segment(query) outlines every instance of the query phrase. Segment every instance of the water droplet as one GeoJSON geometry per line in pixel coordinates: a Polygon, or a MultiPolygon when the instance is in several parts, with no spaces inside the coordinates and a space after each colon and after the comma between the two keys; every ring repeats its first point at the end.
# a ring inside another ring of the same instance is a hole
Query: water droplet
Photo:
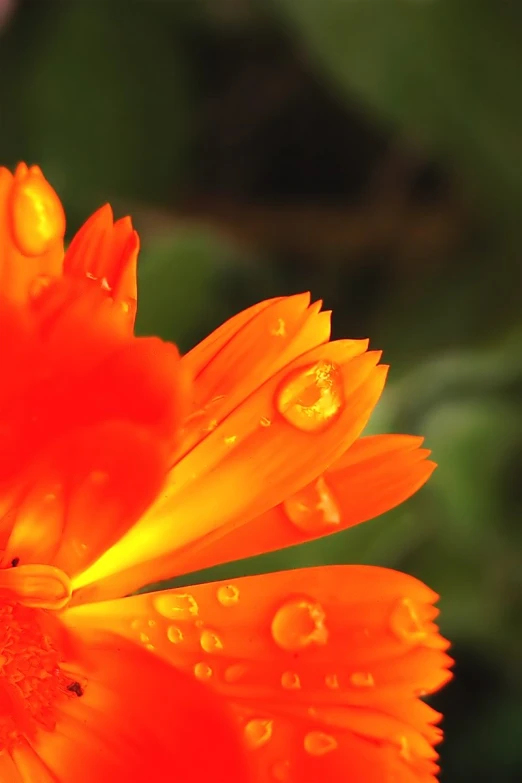
{"type": "Polygon", "coordinates": [[[224,673],[224,678],[226,682],[231,684],[237,682],[244,677],[244,675],[248,672],[248,668],[243,664],[233,664],[228,667],[227,668],[224,673]]]}
{"type": "Polygon", "coordinates": [[[198,614],[199,610],[197,603],[191,594],[185,593],[167,593],[158,595],[153,601],[155,609],[163,616],[169,619],[182,620],[187,620],[195,618],[198,614]]]}
{"type": "Polygon", "coordinates": [[[149,643],[145,645],[145,649],[149,650],[150,651],[154,651],[155,648],[153,644],[149,643]]]}
{"type": "Polygon", "coordinates": [[[217,596],[218,600],[224,607],[229,607],[233,606],[237,604],[239,600],[239,590],[236,586],[232,585],[223,585],[218,588],[217,592],[217,596]]]}
{"type": "Polygon", "coordinates": [[[194,667],[194,673],[197,679],[203,681],[209,680],[212,676],[213,672],[210,666],[202,662],[198,662],[194,667]]]}
{"type": "Polygon", "coordinates": [[[38,170],[32,168],[27,171],[25,175],[15,180],[10,201],[12,234],[17,246],[21,253],[27,256],[39,256],[46,252],[56,241],[64,236],[65,230],[65,216],[60,200],[53,189],[38,170]]]}
{"type": "Polygon", "coordinates": [[[287,783],[290,779],[290,762],[287,760],[281,761],[273,765],[272,770],[272,775],[274,779],[278,783],[287,783]]]}
{"type": "Polygon", "coordinates": [[[325,683],[328,688],[334,690],[339,688],[339,684],[338,677],[336,674],[328,674],[325,678],[325,683]]]}
{"type": "Polygon", "coordinates": [[[286,499],[283,503],[284,511],[291,522],[302,531],[311,535],[329,532],[328,528],[333,529],[341,523],[341,511],[333,494],[326,482],[324,477],[321,477],[314,482],[305,487],[301,491],[286,499]]]}
{"type": "Polygon", "coordinates": [[[148,627],[150,627],[151,628],[156,626],[156,621],[152,619],[149,619],[147,622],[148,627]]]}
{"type": "Polygon", "coordinates": [[[182,642],[184,638],[182,631],[176,626],[170,625],[167,630],[167,637],[170,642],[174,644],[178,644],[182,642]]]}
{"type": "Polygon", "coordinates": [[[268,417],[264,416],[262,416],[259,422],[261,426],[262,427],[266,428],[270,427],[272,422],[271,421],[268,417]]]}
{"type": "Polygon", "coordinates": [[[233,445],[237,440],[237,435],[233,435],[229,436],[225,436],[224,438],[224,441],[226,445],[233,445]]]}
{"type": "Polygon", "coordinates": [[[427,632],[419,616],[417,608],[413,600],[409,598],[403,598],[396,603],[390,615],[390,626],[392,631],[401,641],[405,641],[412,644],[423,641],[427,637],[427,632]]]}
{"type": "Polygon", "coordinates": [[[372,674],[368,672],[354,672],[350,678],[351,683],[356,687],[365,688],[369,688],[374,686],[375,682],[372,674]]]}
{"type": "Polygon", "coordinates": [[[52,282],[52,277],[48,275],[41,274],[33,278],[29,286],[28,292],[29,298],[33,301],[37,300],[50,286],[52,282]]]}
{"type": "Polygon", "coordinates": [[[223,648],[223,644],[221,640],[217,634],[209,630],[205,630],[201,633],[200,640],[200,644],[203,650],[208,653],[215,653],[221,651],[223,648]]]}
{"type": "Polygon", "coordinates": [[[141,632],[139,636],[141,642],[145,644],[149,642],[150,642],[150,640],[149,636],[145,633],[141,632]]]}
{"type": "Polygon", "coordinates": [[[286,336],[286,326],[285,322],[282,318],[278,318],[276,325],[269,331],[273,336],[284,337],[286,336]]]}
{"type": "Polygon", "coordinates": [[[328,631],[324,623],[325,615],[323,608],[319,603],[307,598],[303,597],[289,600],[277,611],[273,619],[271,627],[273,639],[279,647],[286,650],[295,651],[311,645],[326,645],[328,638],[328,631]]]}
{"type": "Polygon", "coordinates": [[[256,749],[261,747],[269,741],[272,735],[273,727],[273,720],[259,718],[250,720],[245,726],[244,732],[247,745],[252,749],[256,749]]]}
{"type": "Polygon", "coordinates": [[[131,627],[131,629],[136,630],[141,627],[142,624],[142,620],[139,618],[135,618],[137,619],[133,619],[130,625],[131,627]]]}
{"type": "Polygon", "coordinates": [[[307,753],[314,756],[321,756],[334,750],[338,747],[338,743],[334,737],[328,734],[318,731],[313,731],[308,733],[307,733],[304,739],[304,747],[307,753]]]}
{"type": "Polygon", "coordinates": [[[342,372],[336,364],[325,360],[320,360],[314,364],[294,371],[288,375],[279,388],[276,395],[276,407],[286,420],[300,430],[309,431],[319,431],[332,424],[341,413],[344,399],[342,372]]]}
{"type": "Polygon", "coordinates": [[[293,672],[284,672],[281,678],[281,683],[283,688],[290,690],[299,689],[301,688],[301,684],[299,676],[293,672]]]}
{"type": "Polygon", "coordinates": [[[400,735],[398,738],[399,748],[400,746],[399,754],[404,760],[410,762],[413,760],[412,755],[411,748],[408,740],[406,736],[400,735]]]}

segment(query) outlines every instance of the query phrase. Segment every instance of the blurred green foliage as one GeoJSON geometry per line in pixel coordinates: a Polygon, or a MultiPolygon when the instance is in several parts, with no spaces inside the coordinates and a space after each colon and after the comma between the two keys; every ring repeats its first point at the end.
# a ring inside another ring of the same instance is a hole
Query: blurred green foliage
{"type": "Polygon", "coordinates": [[[389,385],[369,430],[423,433],[440,466],[428,486],[401,508],[337,537],[213,571],[230,575],[326,562],[368,562],[402,569],[421,577],[441,593],[442,629],[453,640],[457,679],[434,701],[446,714],[447,740],[442,750],[445,783],[522,780],[519,734],[522,726],[522,556],[521,512],[522,410],[520,218],[522,209],[520,54],[521,5],[513,0],[246,0],[142,1],[18,0],[0,35],[0,144],[6,165],[22,159],[40,163],[65,200],[72,231],[88,212],[110,198],[119,210],[131,209],[143,238],[139,332],[161,334],[186,348],[235,311],[266,296],[308,289],[333,309],[336,335],[371,336],[393,366],[389,385]]]}

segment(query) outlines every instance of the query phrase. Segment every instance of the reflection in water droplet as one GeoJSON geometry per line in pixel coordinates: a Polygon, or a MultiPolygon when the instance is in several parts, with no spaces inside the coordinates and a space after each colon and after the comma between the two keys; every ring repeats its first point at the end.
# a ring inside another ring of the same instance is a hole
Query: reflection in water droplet
{"type": "Polygon", "coordinates": [[[336,528],[341,523],[341,510],[333,494],[324,477],[321,477],[284,501],[283,506],[285,512],[290,521],[298,528],[306,534],[315,535],[324,534],[336,528]]]}
{"type": "Polygon", "coordinates": [[[193,596],[187,593],[170,593],[166,594],[160,594],[152,600],[155,608],[160,614],[169,619],[182,620],[188,620],[197,616],[199,609],[197,604],[193,596]]]}
{"type": "Polygon", "coordinates": [[[339,684],[338,677],[336,674],[328,674],[325,678],[325,683],[328,688],[333,690],[339,688],[339,684]]]}
{"type": "Polygon", "coordinates": [[[213,673],[211,667],[204,663],[199,661],[194,667],[194,674],[198,680],[205,681],[210,679],[213,673]]]}
{"type": "Polygon", "coordinates": [[[271,628],[273,639],[279,647],[286,650],[295,651],[311,645],[326,645],[328,638],[328,631],[324,623],[325,619],[325,612],[319,603],[305,597],[291,599],[282,605],[273,618],[271,628]]]}
{"type": "Polygon", "coordinates": [[[427,632],[419,616],[417,608],[414,601],[409,598],[403,598],[396,603],[391,613],[389,622],[392,632],[401,640],[413,644],[423,641],[427,637],[427,632]]]}
{"type": "Polygon", "coordinates": [[[278,783],[287,783],[290,779],[290,762],[287,760],[281,761],[273,765],[272,770],[272,775],[274,779],[278,783]]]}
{"type": "Polygon", "coordinates": [[[297,428],[306,431],[318,431],[333,423],[340,414],[344,403],[343,379],[341,369],[334,363],[324,360],[320,360],[314,364],[291,372],[278,389],[276,396],[276,407],[286,420],[297,428]]]}
{"type": "Polygon", "coordinates": [[[264,416],[260,418],[260,425],[265,428],[270,427],[272,422],[271,421],[268,417],[264,416]]]}
{"type": "Polygon", "coordinates": [[[215,653],[221,651],[223,648],[223,644],[221,640],[216,633],[209,630],[205,630],[201,632],[200,640],[200,644],[203,650],[208,653],[215,653]]]}
{"type": "Polygon", "coordinates": [[[373,687],[375,683],[374,679],[372,674],[368,672],[355,672],[351,675],[350,680],[353,685],[357,687],[366,688],[373,687]]]}
{"type": "Polygon", "coordinates": [[[239,600],[239,590],[236,586],[232,585],[223,585],[218,588],[217,592],[217,596],[218,600],[223,606],[228,607],[233,606],[237,604],[239,600]]]}
{"type": "Polygon", "coordinates": [[[273,727],[273,721],[269,719],[260,718],[250,720],[245,726],[244,732],[247,745],[252,749],[256,749],[261,747],[269,741],[272,735],[273,727]]]}
{"type": "Polygon", "coordinates": [[[304,741],[304,749],[311,755],[316,756],[320,756],[335,750],[338,746],[336,739],[331,735],[318,731],[313,731],[306,734],[304,741]]]}
{"type": "Polygon", "coordinates": [[[182,642],[184,637],[182,631],[176,626],[170,625],[167,630],[167,636],[169,641],[174,644],[178,644],[182,642]]]}
{"type": "Polygon", "coordinates": [[[282,674],[281,681],[282,687],[289,690],[297,689],[301,689],[301,684],[299,676],[294,672],[289,671],[282,674]]]}

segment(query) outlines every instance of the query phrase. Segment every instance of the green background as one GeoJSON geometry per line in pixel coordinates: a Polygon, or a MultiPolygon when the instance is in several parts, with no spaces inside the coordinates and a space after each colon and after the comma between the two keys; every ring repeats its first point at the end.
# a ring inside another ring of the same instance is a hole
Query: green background
{"type": "Polygon", "coordinates": [[[400,509],[334,538],[237,565],[235,573],[340,561],[380,564],[408,571],[425,580],[441,594],[442,630],[453,642],[456,679],[433,703],[445,712],[442,780],[448,783],[522,780],[521,587],[522,337],[520,239],[522,196],[521,4],[516,0],[90,0],[0,0],[0,159],[10,167],[20,159],[39,163],[65,201],[71,233],[100,204],[110,199],[119,215],[130,211],[142,238],[139,332],[161,334],[187,349],[227,316],[266,296],[308,290],[334,310],[334,335],[371,338],[393,368],[370,429],[424,434],[440,466],[429,485],[400,509]]]}

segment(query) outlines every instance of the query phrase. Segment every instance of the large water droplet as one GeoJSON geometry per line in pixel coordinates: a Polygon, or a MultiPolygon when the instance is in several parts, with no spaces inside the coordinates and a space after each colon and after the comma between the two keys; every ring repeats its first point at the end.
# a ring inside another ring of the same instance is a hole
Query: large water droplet
{"type": "Polygon", "coordinates": [[[261,718],[249,720],[244,729],[246,744],[252,749],[256,749],[261,747],[269,741],[272,735],[273,727],[273,721],[269,719],[261,718]]]}
{"type": "Polygon", "coordinates": [[[167,630],[167,637],[170,642],[174,644],[178,644],[182,642],[184,638],[182,631],[176,626],[170,625],[167,630]]]}
{"type": "Polygon", "coordinates": [[[281,681],[282,687],[288,690],[295,690],[301,688],[301,684],[299,676],[294,672],[287,671],[282,674],[281,681]]]}
{"type": "Polygon", "coordinates": [[[427,637],[427,632],[423,624],[414,601],[409,598],[403,598],[396,602],[392,610],[389,621],[391,629],[396,636],[401,640],[413,644],[423,641],[427,637]]]}
{"type": "Polygon", "coordinates": [[[217,592],[217,596],[218,600],[223,606],[228,607],[234,606],[238,603],[240,594],[239,590],[236,586],[232,585],[223,585],[218,588],[217,592]]]}
{"type": "Polygon", "coordinates": [[[321,605],[317,602],[305,597],[290,599],[277,611],[273,619],[271,627],[273,639],[279,647],[286,650],[295,651],[313,645],[326,645],[328,638],[328,631],[325,625],[325,613],[321,605]]]}
{"type": "Polygon", "coordinates": [[[320,360],[314,364],[297,370],[289,374],[279,388],[276,394],[276,407],[286,420],[299,429],[307,431],[318,431],[333,423],[341,412],[344,401],[343,382],[341,369],[335,363],[324,360],[320,360]]]}
{"type": "Polygon", "coordinates": [[[372,674],[368,672],[354,672],[350,678],[351,683],[356,687],[365,688],[369,688],[374,686],[375,682],[372,674]]]}
{"type": "Polygon", "coordinates": [[[317,756],[322,756],[334,750],[338,747],[338,743],[334,737],[328,734],[318,731],[313,731],[308,733],[307,733],[304,739],[304,748],[310,755],[317,756]]]}
{"type": "Polygon", "coordinates": [[[284,511],[291,522],[303,532],[310,535],[324,534],[336,528],[341,523],[341,511],[333,494],[324,477],[320,477],[317,481],[310,484],[283,502],[284,511]]]}
{"type": "Polygon", "coordinates": [[[153,599],[155,609],[163,616],[169,619],[180,620],[189,620],[195,618],[198,614],[199,608],[193,596],[187,593],[169,593],[160,595],[153,599]]]}
{"type": "Polygon", "coordinates": [[[205,681],[209,680],[212,676],[213,672],[210,666],[203,662],[198,662],[194,667],[194,673],[197,679],[201,681],[205,681]]]}
{"type": "Polygon", "coordinates": [[[207,630],[202,631],[200,638],[200,644],[203,650],[208,653],[213,653],[220,652],[223,648],[223,644],[221,640],[217,634],[207,629],[207,630]]]}

